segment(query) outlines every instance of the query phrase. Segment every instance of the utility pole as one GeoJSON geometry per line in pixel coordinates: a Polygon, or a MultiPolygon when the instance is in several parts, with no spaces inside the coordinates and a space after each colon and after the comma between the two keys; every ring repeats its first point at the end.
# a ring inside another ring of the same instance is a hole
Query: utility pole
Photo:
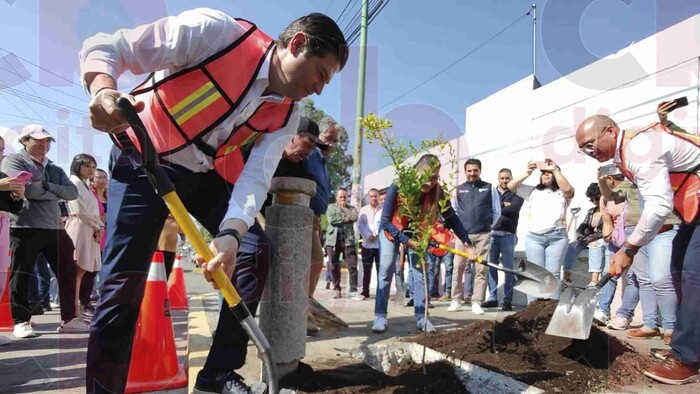
{"type": "MultiPolygon", "coordinates": [[[[355,142],[355,148],[352,179],[352,197],[353,205],[359,210],[362,206],[362,187],[361,183],[362,161],[362,143],[363,139],[362,132],[361,120],[364,116],[365,80],[366,56],[367,33],[368,17],[368,6],[369,0],[362,0],[362,13],[360,29],[360,48],[358,74],[358,87],[356,117],[355,142]]],[[[357,234],[357,225],[355,229],[357,234]]]]}
{"type": "Polygon", "coordinates": [[[532,52],[532,69],[533,77],[537,78],[536,77],[536,46],[537,42],[536,37],[537,37],[536,32],[536,20],[537,22],[536,13],[536,5],[534,2],[532,5],[531,11],[533,19],[532,30],[532,41],[533,45],[532,52]]]}

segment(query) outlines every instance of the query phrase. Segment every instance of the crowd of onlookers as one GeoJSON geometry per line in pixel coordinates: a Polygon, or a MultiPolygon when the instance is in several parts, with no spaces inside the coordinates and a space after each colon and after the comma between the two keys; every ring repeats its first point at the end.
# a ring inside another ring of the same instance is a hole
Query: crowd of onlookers
{"type": "MultiPolygon", "coordinates": [[[[0,272],[10,272],[9,281],[1,280],[10,292],[11,311],[15,326],[13,334],[18,338],[29,338],[37,335],[31,322],[31,316],[43,314],[59,307],[61,320],[57,329],[59,333],[86,333],[98,296],[96,287],[106,236],[106,222],[108,175],[105,171],[97,168],[95,158],[84,152],[73,157],[69,174],[46,157],[54,139],[41,125],[30,125],[22,128],[19,140],[23,147],[20,151],[3,158],[0,185],[0,272]]],[[[166,256],[168,272],[172,269],[178,238],[179,229],[172,219],[165,226],[158,247],[166,256]]],[[[0,337],[3,343],[10,342],[6,337],[0,337]]],[[[3,149],[5,143],[0,139],[3,149]]]]}

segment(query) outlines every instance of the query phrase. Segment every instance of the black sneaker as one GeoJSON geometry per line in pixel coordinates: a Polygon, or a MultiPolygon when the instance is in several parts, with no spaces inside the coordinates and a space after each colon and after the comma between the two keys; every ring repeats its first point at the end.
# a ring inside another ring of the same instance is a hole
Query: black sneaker
{"type": "Polygon", "coordinates": [[[505,311],[511,311],[513,310],[512,305],[511,303],[504,303],[502,307],[502,310],[505,311]]]}
{"type": "Polygon", "coordinates": [[[42,308],[44,311],[45,312],[50,312],[54,309],[50,306],[50,302],[48,301],[41,303],[42,308]]]}
{"type": "Polygon", "coordinates": [[[483,302],[481,305],[482,308],[493,308],[498,307],[498,302],[496,301],[488,300],[490,301],[483,302]]]}
{"type": "Polygon", "coordinates": [[[413,307],[414,305],[414,301],[412,298],[407,302],[406,307],[413,307]]]}

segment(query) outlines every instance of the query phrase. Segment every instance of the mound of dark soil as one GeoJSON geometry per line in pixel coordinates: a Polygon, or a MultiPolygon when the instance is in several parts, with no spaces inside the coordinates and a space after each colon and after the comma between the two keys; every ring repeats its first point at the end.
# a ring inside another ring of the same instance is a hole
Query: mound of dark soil
{"type": "Polygon", "coordinates": [[[297,371],[284,377],[279,384],[283,388],[295,389],[302,393],[346,394],[357,393],[374,393],[379,394],[400,393],[404,394],[453,393],[468,393],[455,374],[453,367],[447,363],[436,363],[426,365],[426,375],[424,375],[421,366],[411,362],[393,367],[388,374],[381,373],[362,363],[358,363],[354,360],[345,360],[345,365],[332,369],[314,370],[306,364],[301,364],[297,371]]]}
{"type": "Polygon", "coordinates": [[[555,301],[535,301],[527,309],[505,318],[502,322],[481,321],[470,324],[461,329],[416,337],[411,340],[448,355],[510,376],[518,380],[550,392],[581,393],[633,384],[642,379],[642,371],[655,363],[651,357],[638,354],[628,345],[593,326],[590,338],[584,341],[545,335],[545,331],[557,304],[555,301]]]}

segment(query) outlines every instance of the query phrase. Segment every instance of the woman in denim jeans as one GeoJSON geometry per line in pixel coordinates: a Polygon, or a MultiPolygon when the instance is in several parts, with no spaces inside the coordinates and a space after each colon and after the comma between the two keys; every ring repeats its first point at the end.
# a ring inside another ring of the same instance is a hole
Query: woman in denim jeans
{"type": "MultiPolygon", "coordinates": [[[[525,241],[526,259],[545,268],[559,280],[561,267],[568,245],[568,238],[566,232],[566,210],[574,194],[574,189],[563,175],[558,165],[549,158],[542,162],[529,162],[526,173],[515,178],[509,182],[508,189],[525,199],[529,209],[528,222],[528,231],[525,241]],[[541,170],[539,182],[537,186],[522,185],[523,181],[529,177],[537,167],[541,170]]],[[[550,299],[558,299],[558,294],[556,294],[550,299]]],[[[532,301],[533,297],[528,297],[528,302],[532,301]]]]}
{"type": "Polygon", "coordinates": [[[603,239],[603,220],[601,210],[599,205],[601,198],[601,194],[599,186],[597,182],[590,184],[586,191],[586,195],[594,207],[589,210],[583,222],[579,226],[576,231],[576,241],[569,245],[564,262],[563,282],[571,282],[571,273],[577,258],[581,251],[588,249],[588,257],[589,273],[591,273],[591,280],[588,286],[594,286],[598,281],[606,263],[606,255],[607,243],[603,239]]]}
{"type": "MultiPolygon", "coordinates": [[[[407,261],[410,266],[414,306],[414,312],[418,329],[427,332],[435,331],[430,321],[424,319],[426,295],[424,294],[423,275],[420,258],[415,249],[419,246],[409,232],[404,232],[408,227],[409,221],[414,221],[432,223],[436,220],[438,215],[442,215],[446,227],[454,231],[458,238],[467,245],[464,250],[472,261],[475,257],[474,250],[469,239],[468,234],[449,203],[442,212],[438,211],[438,204],[442,197],[443,190],[438,186],[440,163],[436,156],[428,154],[421,157],[415,166],[424,173],[432,168],[433,172],[428,182],[422,185],[419,201],[421,208],[421,217],[415,218],[407,218],[399,214],[399,189],[394,183],[388,189],[383,209],[379,235],[380,263],[375,304],[375,317],[372,329],[373,333],[383,333],[387,326],[387,311],[391,280],[395,273],[395,263],[400,243],[406,248],[407,261]]],[[[428,283],[432,282],[433,274],[428,268],[428,283]]]]}

